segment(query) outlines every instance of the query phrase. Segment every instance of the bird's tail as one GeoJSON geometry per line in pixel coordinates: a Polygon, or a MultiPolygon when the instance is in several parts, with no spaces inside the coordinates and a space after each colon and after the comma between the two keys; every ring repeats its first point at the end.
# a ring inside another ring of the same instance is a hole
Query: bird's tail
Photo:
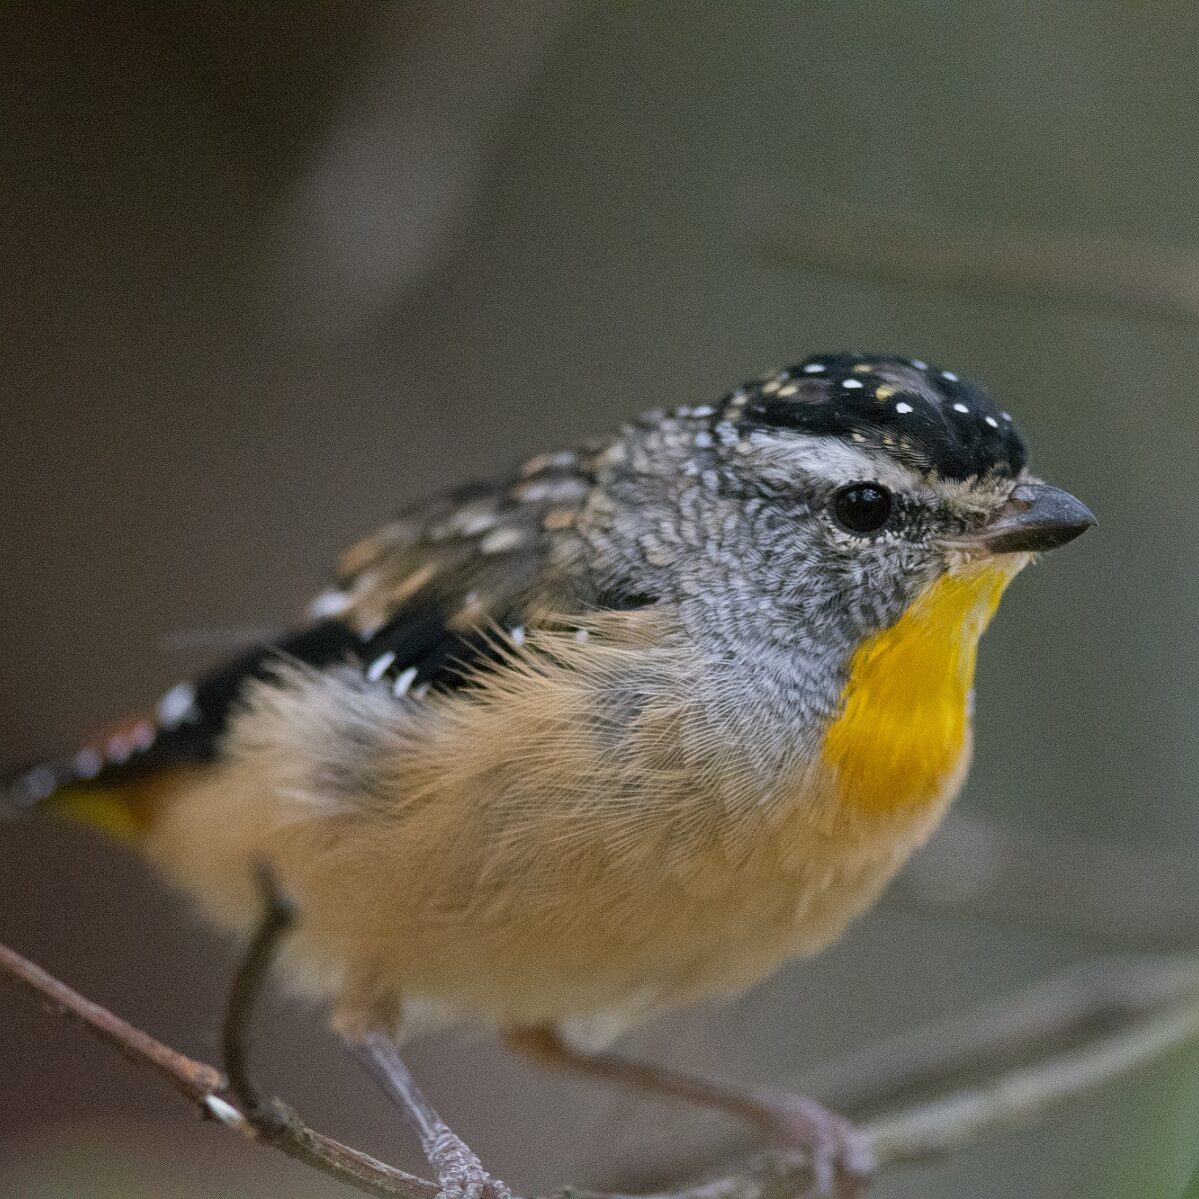
{"type": "Polygon", "coordinates": [[[11,818],[38,812],[92,826],[120,841],[137,843],[146,835],[165,796],[174,788],[178,769],[153,760],[149,754],[153,725],[143,719],[123,723],[103,738],[85,745],[74,753],[46,759],[0,780],[0,815],[11,818]]]}
{"type": "Polygon", "coordinates": [[[302,662],[315,667],[343,661],[359,646],[356,633],[335,621],[327,620],[305,627],[274,642],[258,645],[192,683],[178,683],[161,697],[153,711],[122,722],[72,753],[47,760],[0,781],[0,816],[42,810],[97,827],[120,840],[141,841],[176,788],[210,767],[219,758],[219,746],[232,712],[238,708],[249,683],[271,677],[283,661],[302,662]]]}

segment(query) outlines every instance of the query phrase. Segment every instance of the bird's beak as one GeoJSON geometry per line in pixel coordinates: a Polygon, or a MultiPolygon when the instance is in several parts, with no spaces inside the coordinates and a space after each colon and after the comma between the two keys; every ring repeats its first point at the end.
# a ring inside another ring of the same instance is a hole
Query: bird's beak
{"type": "Polygon", "coordinates": [[[968,539],[972,546],[994,553],[1039,552],[1055,548],[1073,540],[1097,523],[1093,513],[1080,501],[1065,491],[1043,483],[1020,483],[1012,491],[1007,501],[987,524],[968,539]]]}

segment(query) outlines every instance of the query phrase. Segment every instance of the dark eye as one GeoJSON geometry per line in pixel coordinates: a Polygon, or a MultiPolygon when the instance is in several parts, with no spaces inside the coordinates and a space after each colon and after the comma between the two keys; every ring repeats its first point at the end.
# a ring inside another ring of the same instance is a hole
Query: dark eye
{"type": "Polygon", "coordinates": [[[891,514],[893,505],[891,493],[881,486],[871,483],[855,483],[840,489],[833,498],[832,511],[837,521],[847,530],[856,534],[865,534],[877,531],[885,525],[891,514]]]}

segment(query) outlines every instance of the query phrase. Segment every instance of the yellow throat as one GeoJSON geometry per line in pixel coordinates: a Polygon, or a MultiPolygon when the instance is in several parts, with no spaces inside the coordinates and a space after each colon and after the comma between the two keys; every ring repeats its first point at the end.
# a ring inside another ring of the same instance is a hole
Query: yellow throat
{"type": "Polygon", "coordinates": [[[839,782],[842,800],[864,814],[882,814],[939,801],[948,786],[960,781],[969,757],[970,707],[978,642],[996,609],[1005,587],[1028,560],[1026,555],[1011,555],[963,567],[944,575],[922,592],[895,624],[865,641],[854,653],[841,711],[827,731],[822,757],[839,782]]]}

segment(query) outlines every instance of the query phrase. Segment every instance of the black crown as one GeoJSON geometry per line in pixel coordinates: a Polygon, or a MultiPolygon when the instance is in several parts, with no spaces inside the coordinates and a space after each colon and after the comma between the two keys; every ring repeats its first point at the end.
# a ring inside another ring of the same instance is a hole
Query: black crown
{"type": "Polygon", "coordinates": [[[1017,477],[1027,462],[1026,446],[1010,415],[997,407],[985,390],[949,371],[917,359],[855,353],[815,355],[791,368],[738,389],[730,399],[738,399],[741,427],[787,428],[806,433],[832,436],[892,455],[911,468],[951,480],[990,475],[1017,477]]]}

